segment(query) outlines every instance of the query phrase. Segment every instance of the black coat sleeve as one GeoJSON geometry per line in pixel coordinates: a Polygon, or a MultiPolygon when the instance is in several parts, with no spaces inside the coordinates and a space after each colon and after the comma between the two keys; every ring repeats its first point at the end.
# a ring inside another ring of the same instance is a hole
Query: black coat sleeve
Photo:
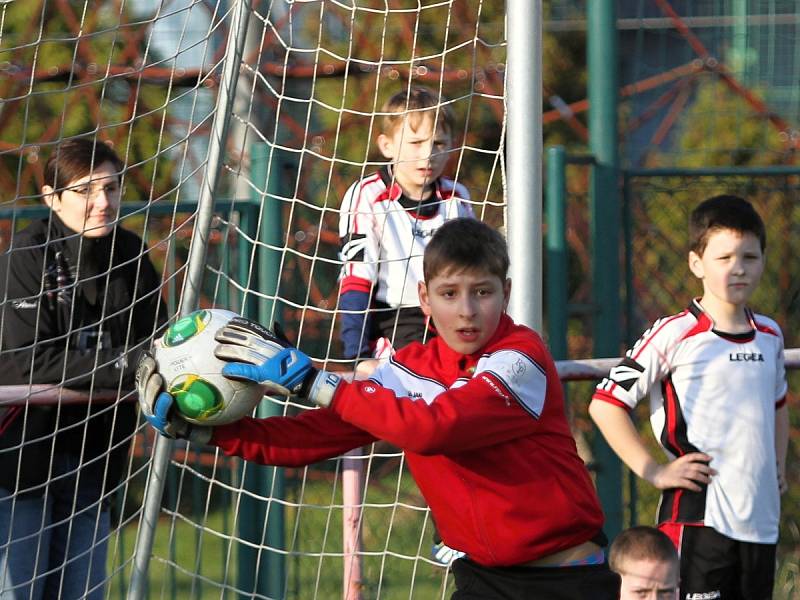
{"type": "Polygon", "coordinates": [[[163,333],[168,319],[167,309],[161,295],[161,280],[152,262],[145,252],[140,260],[140,269],[133,315],[135,334],[134,341],[138,347],[147,349],[151,345],[151,341],[163,333]]]}

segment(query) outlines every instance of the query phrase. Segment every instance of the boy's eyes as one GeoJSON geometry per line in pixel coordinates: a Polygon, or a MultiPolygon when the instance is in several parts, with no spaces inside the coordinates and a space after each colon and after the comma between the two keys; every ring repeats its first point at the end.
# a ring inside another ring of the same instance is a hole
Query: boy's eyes
{"type": "MultiPolygon", "coordinates": [[[[754,254],[745,254],[742,258],[746,260],[759,260],[761,255],[754,254]]],[[[725,261],[734,259],[734,255],[723,255],[715,258],[719,261],[725,261]]]]}
{"type": "MultiPolygon", "coordinates": [[[[660,600],[670,600],[674,599],[676,590],[677,589],[673,588],[668,590],[662,589],[655,590],[656,592],[656,597],[660,600]]],[[[633,594],[638,598],[650,598],[654,590],[651,588],[645,588],[639,589],[632,590],[633,594]]]]}
{"type": "MultiPolygon", "coordinates": [[[[490,295],[492,292],[491,288],[478,288],[471,292],[477,296],[482,297],[490,295]]],[[[450,298],[454,297],[458,294],[456,290],[443,290],[439,292],[443,297],[450,298]]]]}
{"type": "MultiPolygon", "coordinates": [[[[440,149],[445,148],[449,146],[449,142],[446,140],[434,140],[433,145],[435,148],[440,149]]],[[[426,143],[429,140],[409,140],[407,143],[414,146],[419,146],[426,143]]]]}

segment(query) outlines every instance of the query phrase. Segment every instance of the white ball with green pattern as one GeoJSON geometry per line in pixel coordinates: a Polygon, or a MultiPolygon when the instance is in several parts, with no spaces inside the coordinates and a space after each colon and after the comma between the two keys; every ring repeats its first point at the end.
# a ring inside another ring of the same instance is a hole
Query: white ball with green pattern
{"type": "Polygon", "coordinates": [[[219,309],[206,309],[196,311],[176,321],[154,344],[154,355],[158,371],[164,379],[166,389],[174,398],[182,417],[195,424],[212,426],[230,423],[250,414],[264,396],[260,385],[231,380],[220,374],[226,362],[214,357],[214,350],[218,343],[214,338],[217,331],[226,325],[237,314],[231,311],[219,309]]]}

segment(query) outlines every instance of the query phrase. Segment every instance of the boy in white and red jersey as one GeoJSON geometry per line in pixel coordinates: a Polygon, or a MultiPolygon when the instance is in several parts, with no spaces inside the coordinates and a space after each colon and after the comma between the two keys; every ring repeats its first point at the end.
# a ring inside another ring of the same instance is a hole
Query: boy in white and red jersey
{"type": "MultiPolygon", "coordinates": [[[[339,308],[342,312],[341,335],[344,357],[350,359],[387,358],[394,350],[414,341],[423,341],[431,336],[417,296],[417,283],[423,279],[422,266],[423,252],[432,235],[446,221],[454,218],[474,216],[465,187],[441,175],[449,159],[455,123],[451,107],[431,89],[418,86],[394,94],[382,107],[381,132],[376,140],[379,151],[392,163],[352,184],[342,200],[339,226],[341,270],[339,308]]],[[[376,360],[360,364],[358,372],[367,375],[376,367],[376,360]]]]}
{"type": "Polygon", "coordinates": [[[162,384],[151,357],[143,361],[138,376],[141,407],[148,421],[165,435],[209,443],[229,454],[269,465],[300,466],[336,456],[382,438],[405,450],[409,468],[433,514],[445,543],[468,554],[453,563],[458,600],[533,598],[602,600],[616,598],[620,583],[604,562],[601,510],[590,476],[579,456],[566,419],[561,387],[554,363],[539,335],[526,327],[515,324],[505,313],[510,293],[507,246],[498,232],[475,219],[456,219],[441,226],[425,250],[424,281],[417,286],[422,311],[434,320],[439,335],[426,344],[411,343],[379,366],[367,381],[343,382],[336,374],[316,370],[307,356],[284,343],[262,326],[243,319],[220,331],[216,356],[233,362],[222,371],[227,376],[262,383],[267,391],[298,394],[321,407],[296,417],[248,418],[217,428],[191,428],[172,408],[172,397],[160,391],[162,384]]]}
{"type": "Polygon", "coordinates": [[[785,465],[788,437],[783,337],[776,322],[753,312],[746,306],[763,273],[766,235],[763,222],[750,203],[736,196],[715,196],[700,204],[691,214],[689,268],[703,283],[703,294],[680,313],[656,321],[596,389],[589,412],[614,450],[635,473],[663,491],[658,513],[659,527],[672,538],[681,556],[681,598],[689,600],[713,598],[771,599],[780,513],[780,494],[785,488],[785,465]],[[652,430],[670,460],[660,465],[649,453],[629,416],[629,411],[649,393],[652,430]]]}

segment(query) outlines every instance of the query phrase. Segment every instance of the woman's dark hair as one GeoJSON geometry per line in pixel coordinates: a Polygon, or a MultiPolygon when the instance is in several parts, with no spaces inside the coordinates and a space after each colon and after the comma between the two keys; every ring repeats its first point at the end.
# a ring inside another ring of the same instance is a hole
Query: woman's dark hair
{"type": "Polygon", "coordinates": [[[72,182],[88,175],[96,168],[105,162],[111,162],[121,177],[124,165],[113,149],[103,142],[89,139],[79,138],[70,139],[60,143],[51,154],[45,166],[44,173],[44,185],[51,186],[57,195],[72,182]]]}

